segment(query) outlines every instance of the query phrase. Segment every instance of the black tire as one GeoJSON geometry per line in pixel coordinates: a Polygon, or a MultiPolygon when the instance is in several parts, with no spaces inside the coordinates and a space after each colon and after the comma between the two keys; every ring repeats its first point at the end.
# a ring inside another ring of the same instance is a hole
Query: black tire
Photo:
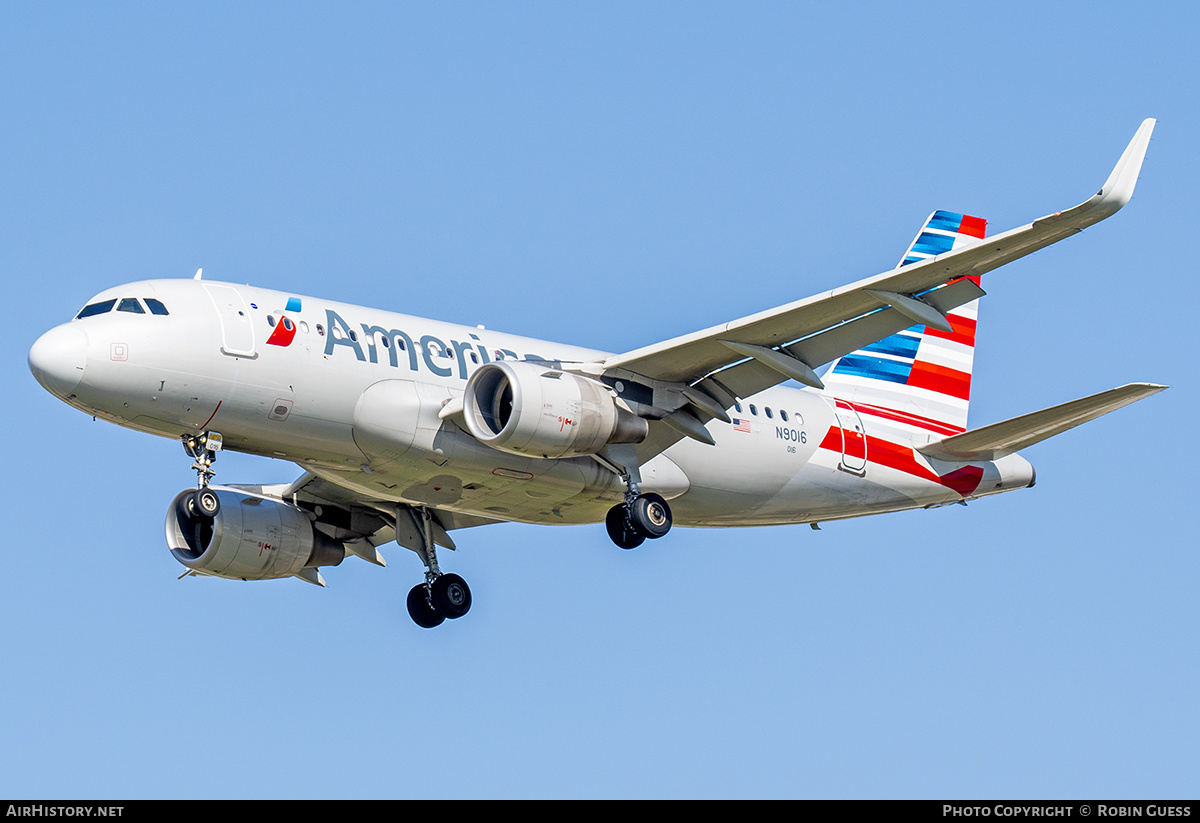
{"type": "Polygon", "coordinates": [[[410,616],[419,627],[426,628],[434,628],[444,622],[445,617],[434,610],[428,601],[426,585],[422,583],[411,589],[407,597],[407,606],[410,616]]]}
{"type": "Polygon", "coordinates": [[[656,539],[661,537],[668,533],[672,524],[672,516],[670,508],[665,500],[659,495],[651,493],[641,495],[635,499],[630,509],[629,518],[631,528],[637,533],[647,538],[656,539]]]}
{"type": "Polygon", "coordinates": [[[471,607],[472,599],[470,590],[463,578],[454,574],[443,574],[434,581],[430,588],[429,598],[435,610],[441,615],[447,618],[456,619],[466,614],[471,607]]]}
{"type": "Polygon", "coordinates": [[[192,494],[190,503],[192,510],[196,515],[207,518],[215,518],[220,510],[220,501],[218,495],[212,490],[206,487],[198,489],[192,494]]]}
{"type": "Polygon", "coordinates": [[[214,533],[214,520],[195,513],[193,500],[195,491],[182,491],[177,497],[175,508],[177,525],[191,554],[193,559],[199,558],[207,549],[214,533]]]}
{"type": "Polygon", "coordinates": [[[185,526],[189,527],[193,524],[197,517],[194,507],[193,501],[194,491],[188,493],[186,490],[178,496],[176,504],[176,511],[181,527],[186,531],[185,526]]]}
{"type": "Polygon", "coordinates": [[[628,550],[638,547],[646,540],[645,536],[632,531],[628,526],[625,514],[625,506],[621,504],[610,509],[606,517],[606,528],[611,539],[618,547],[628,550]]]}

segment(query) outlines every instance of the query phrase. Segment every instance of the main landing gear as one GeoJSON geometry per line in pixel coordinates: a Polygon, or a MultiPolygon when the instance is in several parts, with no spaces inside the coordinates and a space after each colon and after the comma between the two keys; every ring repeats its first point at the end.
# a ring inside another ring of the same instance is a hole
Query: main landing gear
{"type": "Polygon", "coordinates": [[[407,595],[407,607],[412,620],[421,628],[435,628],[447,619],[456,619],[465,615],[471,607],[472,597],[466,581],[458,575],[442,573],[438,567],[434,542],[432,516],[428,509],[407,508],[419,538],[418,552],[426,566],[425,581],[413,587],[407,595]]]}
{"type": "Polygon", "coordinates": [[[610,509],[606,517],[606,528],[610,537],[617,546],[623,549],[632,549],[642,544],[647,538],[654,539],[662,537],[670,530],[672,523],[671,511],[666,501],[659,495],[654,493],[638,494],[634,485],[626,496],[626,501],[610,509]]]}
{"type": "Polygon", "coordinates": [[[593,455],[598,461],[619,476],[626,486],[623,502],[609,510],[606,517],[606,529],[613,542],[622,549],[634,549],[648,539],[657,539],[667,534],[672,524],[672,514],[669,506],[664,498],[654,493],[641,493],[639,487],[641,479],[635,446],[628,444],[615,444],[606,448],[602,454],[593,455]]]}
{"type": "Polygon", "coordinates": [[[457,574],[442,574],[429,581],[415,585],[407,595],[407,604],[409,614],[417,625],[423,628],[433,628],[439,625],[447,618],[455,619],[466,614],[471,604],[471,592],[465,581],[457,574]]]}

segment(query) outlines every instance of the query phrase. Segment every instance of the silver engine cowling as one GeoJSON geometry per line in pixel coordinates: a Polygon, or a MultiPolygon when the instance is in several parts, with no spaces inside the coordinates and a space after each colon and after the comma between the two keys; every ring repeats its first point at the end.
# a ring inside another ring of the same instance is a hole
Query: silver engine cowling
{"type": "Polygon", "coordinates": [[[180,563],[198,573],[233,579],[251,580],[283,578],[294,575],[304,568],[338,565],[345,556],[345,545],[315,529],[307,513],[300,508],[275,500],[244,494],[228,489],[209,489],[219,497],[220,505],[215,517],[204,516],[190,503],[195,490],[187,490],[177,495],[166,516],[166,540],[171,552],[180,563]]]}
{"type": "Polygon", "coordinates": [[[533,457],[558,458],[595,454],[606,445],[616,443],[639,443],[648,435],[648,422],[617,405],[613,394],[603,383],[526,361],[502,361],[481,366],[468,379],[463,402],[465,420],[470,433],[481,442],[501,451],[533,457]]]}

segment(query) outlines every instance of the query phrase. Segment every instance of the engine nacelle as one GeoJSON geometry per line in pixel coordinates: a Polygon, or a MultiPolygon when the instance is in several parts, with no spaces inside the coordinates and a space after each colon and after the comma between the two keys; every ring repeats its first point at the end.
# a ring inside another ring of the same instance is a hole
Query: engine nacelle
{"type": "Polygon", "coordinates": [[[182,491],[174,500],[166,518],[166,540],[171,552],[179,562],[198,573],[243,580],[271,579],[291,576],[307,567],[338,565],[345,556],[344,545],[316,530],[308,516],[302,509],[279,501],[243,494],[227,489],[211,489],[220,499],[220,508],[214,517],[207,517],[197,512],[191,501],[194,490],[182,491]]]}
{"type": "Polygon", "coordinates": [[[468,381],[463,402],[465,420],[472,435],[485,444],[502,451],[529,456],[549,458],[571,457],[594,454],[610,443],[639,443],[648,435],[648,422],[617,406],[608,388],[600,382],[525,361],[501,361],[482,366],[473,373],[468,381]]]}

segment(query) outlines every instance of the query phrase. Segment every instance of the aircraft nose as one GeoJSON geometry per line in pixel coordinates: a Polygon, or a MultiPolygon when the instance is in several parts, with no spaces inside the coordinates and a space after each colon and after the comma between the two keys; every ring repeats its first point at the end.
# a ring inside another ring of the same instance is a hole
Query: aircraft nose
{"type": "Polygon", "coordinates": [[[30,349],[28,359],[30,370],[39,383],[51,393],[64,398],[70,395],[80,383],[84,373],[87,353],[87,341],[85,333],[75,325],[65,324],[51,329],[40,337],[30,349]]]}

